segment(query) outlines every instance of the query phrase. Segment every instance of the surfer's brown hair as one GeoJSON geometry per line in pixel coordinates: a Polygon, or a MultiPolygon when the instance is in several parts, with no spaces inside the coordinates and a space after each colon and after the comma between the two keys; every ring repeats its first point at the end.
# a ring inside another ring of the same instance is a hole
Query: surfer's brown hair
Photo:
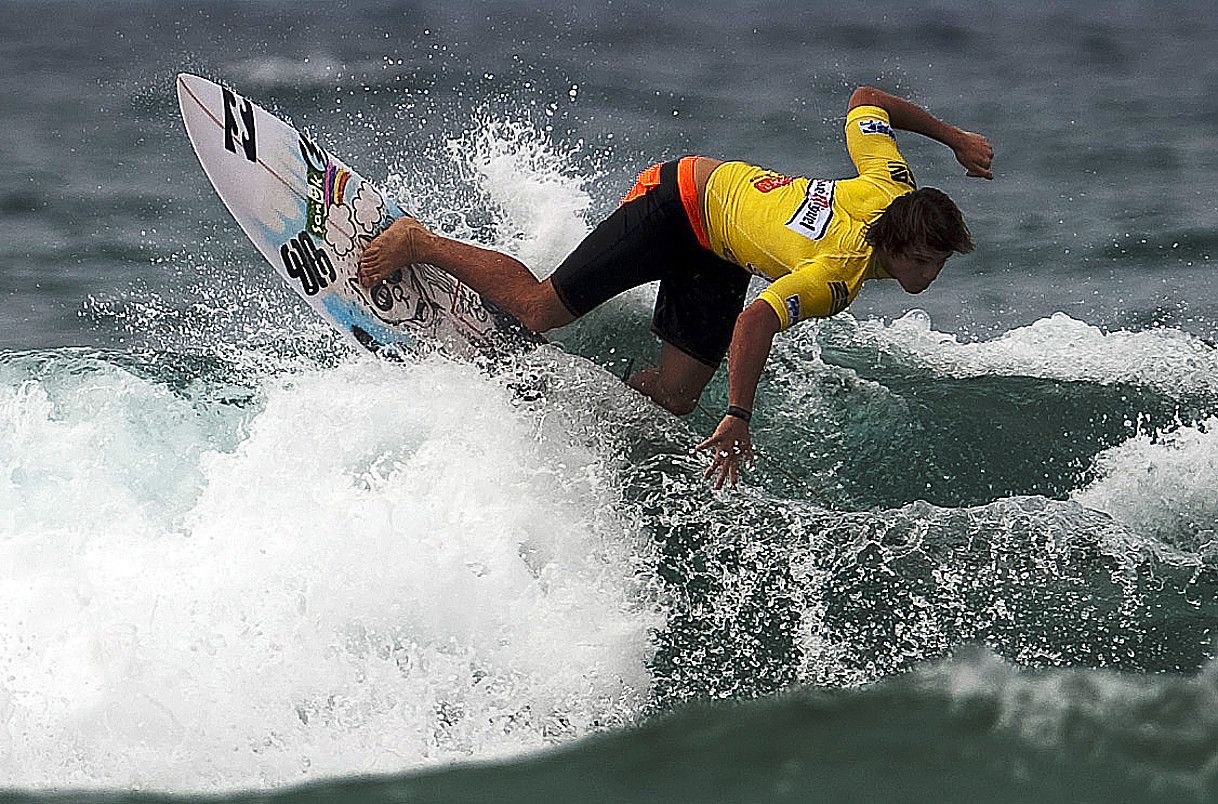
{"type": "Polygon", "coordinates": [[[919,246],[942,252],[970,253],[975,247],[960,210],[946,194],[936,188],[926,187],[900,196],[892,201],[879,217],[868,226],[865,235],[866,242],[872,246],[893,253],[902,253],[919,246]]]}

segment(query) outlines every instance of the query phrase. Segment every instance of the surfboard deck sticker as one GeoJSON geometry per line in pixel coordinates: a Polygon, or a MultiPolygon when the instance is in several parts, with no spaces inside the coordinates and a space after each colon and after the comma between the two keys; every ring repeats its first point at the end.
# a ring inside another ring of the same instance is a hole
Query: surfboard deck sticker
{"type": "Polygon", "coordinates": [[[402,207],[315,141],[231,89],[195,75],[184,73],[177,75],[178,98],[189,139],[217,193],[247,235],[284,280],[351,343],[374,352],[391,343],[409,349],[432,345],[452,348],[489,343],[496,334],[520,336],[520,324],[441,269],[428,264],[409,265],[394,277],[365,290],[356,279],[359,257],[372,238],[405,213],[402,207]]]}

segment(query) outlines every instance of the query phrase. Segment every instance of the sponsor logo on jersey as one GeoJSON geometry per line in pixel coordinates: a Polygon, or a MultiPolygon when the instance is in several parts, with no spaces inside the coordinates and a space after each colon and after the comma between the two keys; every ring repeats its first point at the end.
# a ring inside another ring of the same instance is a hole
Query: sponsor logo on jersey
{"type": "Polygon", "coordinates": [[[800,321],[801,302],[798,294],[785,298],[785,305],[788,315],[789,324],[794,324],[800,321]]]}
{"type": "Polygon", "coordinates": [[[770,175],[755,179],[752,183],[755,189],[762,193],[767,193],[792,183],[796,178],[782,175],[770,175]]]}
{"type": "Polygon", "coordinates": [[[788,229],[813,240],[819,240],[824,237],[832,217],[832,204],[835,182],[821,179],[817,179],[809,183],[808,192],[803,202],[786,225],[788,229]]]}
{"type": "Polygon", "coordinates": [[[836,281],[827,283],[831,298],[829,313],[830,316],[837,314],[846,308],[850,304],[849,292],[845,283],[836,281]]]}
{"type": "Polygon", "coordinates": [[[905,184],[916,189],[916,183],[912,173],[908,166],[904,163],[895,161],[889,161],[888,164],[890,175],[893,181],[905,184]]]}
{"type": "Polygon", "coordinates": [[[882,120],[874,119],[863,119],[859,121],[859,128],[862,133],[868,135],[876,134],[885,135],[889,137],[894,137],[893,131],[890,125],[882,120]]]}

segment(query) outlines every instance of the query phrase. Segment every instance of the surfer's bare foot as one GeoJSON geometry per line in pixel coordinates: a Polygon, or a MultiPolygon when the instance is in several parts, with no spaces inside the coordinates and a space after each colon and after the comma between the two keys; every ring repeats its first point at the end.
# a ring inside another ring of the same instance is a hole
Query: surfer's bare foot
{"type": "Polygon", "coordinates": [[[360,257],[358,279],[365,288],[370,288],[405,266],[424,261],[426,241],[435,236],[415,218],[403,217],[394,221],[386,230],[371,241],[360,257]]]}

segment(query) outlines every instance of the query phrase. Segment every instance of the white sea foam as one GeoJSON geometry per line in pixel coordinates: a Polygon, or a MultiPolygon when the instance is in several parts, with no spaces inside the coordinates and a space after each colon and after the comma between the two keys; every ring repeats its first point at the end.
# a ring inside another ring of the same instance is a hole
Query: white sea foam
{"type": "Polygon", "coordinates": [[[963,342],[954,334],[935,331],[928,316],[923,311],[913,311],[890,323],[874,320],[854,322],[850,335],[855,344],[868,344],[891,353],[911,355],[919,364],[948,376],[1015,375],[1070,381],[1131,384],[1154,388],[1170,394],[1218,391],[1218,350],[1193,336],[1172,328],[1107,332],[1060,312],[987,341],[963,342]]]}
{"type": "Polygon", "coordinates": [[[1119,445],[1101,453],[1095,459],[1096,481],[1072,494],[1074,500],[1091,508],[1104,511],[1133,528],[1179,546],[1194,549],[1216,540],[1215,524],[1218,520],[1218,498],[1214,491],[1218,486],[1218,418],[1211,419],[1164,434],[1140,434],[1119,445]]]}
{"type": "Polygon", "coordinates": [[[34,371],[17,360],[0,370],[0,787],[107,786],[208,790],[283,784],[326,775],[400,770],[434,762],[512,754],[631,719],[647,686],[648,630],[660,624],[632,536],[640,530],[620,501],[613,473],[564,411],[519,407],[506,384],[439,359],[402,367],[354,358],[330,370],[299,370],[258,379],[254,401],[241,407],[175,393],[103,362],[34,371]]]}
{"type": "Polygon", "coordinates": [[[588,212],[593,202],[586,186],[596,178],[580,174],[576,166],[579,153],[558,147],[534,125],[528,122],[487,117],[478,118],[468,132],[448,143],[448,153],[464,182],[484,195],[501,212],[496,218],[493,240],[496,245],[509,251],[540,276],[546,276],[589,232],[588,212]]]}

